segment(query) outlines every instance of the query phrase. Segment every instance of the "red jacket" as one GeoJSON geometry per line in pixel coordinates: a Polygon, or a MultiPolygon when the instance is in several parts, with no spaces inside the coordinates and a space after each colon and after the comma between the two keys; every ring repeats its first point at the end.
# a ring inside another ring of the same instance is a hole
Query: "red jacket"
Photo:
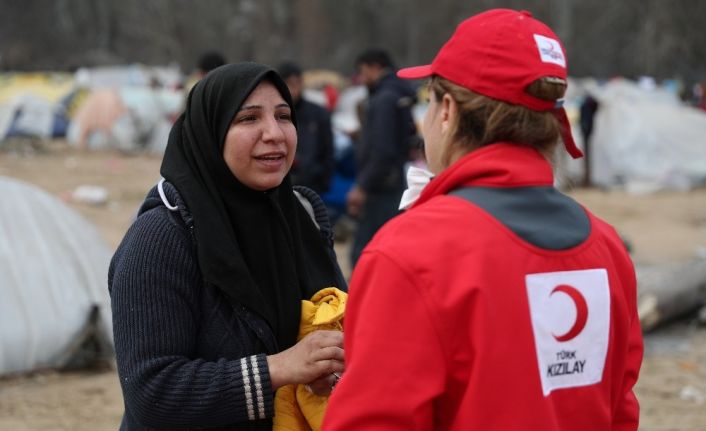
{"type": "Polygon", "coordinates": [[[535,150],[501,142],[470,153],[431,181],[412,208],[384,226],[365,250],[353,274],[345,324],[346,371],[332,394],[324,423],[324,430],[573,430],[637,430],[639,407],[632,390],[638,375],[643,352],[642,337],[636,310],[636,284],[633,266],[621,240],[612,227],[586,211],[590,225],[585,241],[565,250],[547,250],[528,243],[477,205],[446,193],[463,186],[514,188],[553,185],[551,165],[535,150]]]}

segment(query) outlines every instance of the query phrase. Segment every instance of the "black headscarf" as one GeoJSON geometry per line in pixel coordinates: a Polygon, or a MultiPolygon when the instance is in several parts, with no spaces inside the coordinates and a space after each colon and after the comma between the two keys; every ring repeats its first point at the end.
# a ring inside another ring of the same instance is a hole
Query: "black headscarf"
{"type": "Polygon", "coordinates": [[[293,106],[288,88],[274,70],[256,63],[239,63],[219,67],[208,74],[190,91],[185,110],[171,130],[161,169],[162,176],[176,187],[193,216],[198,259],[205,282],[214,285],[223,292],[234,306],[245,306],[263,316],[272,328],[281,350],[296,343],[302,299],[308,299],[321,288],[335,285],[336,269],[326,250],[327,244],[293,193],[289,174],[278,187],[263,192],[251,189],[238,181],[227,166],[223,157],[225,138],[234,117],[251,92],[263,80],[273,83],[289,106],[293,106]]]}

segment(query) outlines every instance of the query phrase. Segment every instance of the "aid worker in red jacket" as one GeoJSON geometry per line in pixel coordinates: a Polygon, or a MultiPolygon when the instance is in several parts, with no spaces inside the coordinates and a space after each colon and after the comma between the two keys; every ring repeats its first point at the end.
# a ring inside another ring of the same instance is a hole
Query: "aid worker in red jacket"
{"type": "Polygon", "coordinates": [[[334,390],[324,422],[324,430],[503,430],[556,431],[637,430],[640,407],[633,392],[642,359],[643,343],[636,307],[635,269],[619,236],[611,226],[553,187],[551,156],[560,137],[571,156],[581,156],[572,139],[561,101],[567,85],[566,54],[555,32],[526,12],[496,8],[463,21],[430,64],[398,71],[401,78],[429,78],[430,102],[423,124],[427,162],[434,176],[408,210],[384,226],[364,252],[353,274],[344,326],[346,371],[334,390]]]}

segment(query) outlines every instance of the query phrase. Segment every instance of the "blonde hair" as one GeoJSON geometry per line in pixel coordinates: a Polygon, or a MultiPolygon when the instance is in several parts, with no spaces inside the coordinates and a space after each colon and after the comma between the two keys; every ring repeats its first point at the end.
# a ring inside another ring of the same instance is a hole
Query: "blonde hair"
{"type": "MultiPolygon", "coordinates": [[[[560,124],[551,111],[535,111],[520,105],[511,104],[483,96],[435,75],[429,82],[429,88],[437,101],[441,101],[444,95],[448,94],[457,103],[459,112],[458,119],[444,139],[441,147],[445,149],[442,155],[442,163],[446,166],[450,165],[454,156],[462,155],[480,147],[497,142],[511,142],[535,148],[550,160],[560,136],[560,124]]],[[[558,78],[542,78],[529,85],[525,91],[539,99],[555,101],[563,97],[566,87],[566,81],[558,78]]]]}

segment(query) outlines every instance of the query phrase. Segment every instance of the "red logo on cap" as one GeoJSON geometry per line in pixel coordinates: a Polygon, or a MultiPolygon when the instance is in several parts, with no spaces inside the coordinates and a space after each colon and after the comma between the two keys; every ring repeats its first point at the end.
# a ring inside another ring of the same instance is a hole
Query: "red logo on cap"
{"type": "Polygon", "coordinates": [[[546,46],[540,46],[540,51],[541,49],[542,54],[550,57],[556,60],[561,61],[563,58],[563,54],[554,49],[554,47],[551,43],[547,43],[546,46]]]}

